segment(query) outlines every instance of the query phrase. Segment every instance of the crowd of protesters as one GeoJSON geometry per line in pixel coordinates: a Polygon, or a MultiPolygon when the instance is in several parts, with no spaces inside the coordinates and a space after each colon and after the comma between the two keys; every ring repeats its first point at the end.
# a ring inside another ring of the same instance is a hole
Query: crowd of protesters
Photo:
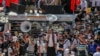
{"type": "Polygon", "coordinates": [[[63,30],[59,32],[55,32],[53,28],[51,27],[49,28],[47,32],[45,32],[42,30],[40,34],[36,37],[38,38],[34,38],[34,36],[29,35],[31,34],[26,33],[24,34],[16,32],[9,37],[5,33],[5,41],[1,35],[0,40],[0,55],[3,56],[1,55],[10,56],[33,56],[31,55],[38,56],[72,56],[70,55],[79,56],[99,56],[100,54],[100,22],[99,13],[97,12],[92,12],[87,14],[85,11],[81,11],[76,17],[74,23],[74,25],[67,24],[67,23],[63,25],[60,25],[64,28],[63,30]]]}

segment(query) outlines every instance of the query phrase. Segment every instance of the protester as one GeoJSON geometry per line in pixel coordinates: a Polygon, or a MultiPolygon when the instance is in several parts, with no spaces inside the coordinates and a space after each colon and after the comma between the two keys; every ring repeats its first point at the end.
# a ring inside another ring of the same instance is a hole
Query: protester
{"type": "Polygon", "coordinates": [[[45,47],[42,35],[40,35],[39,38],[38,42],[37,40],[37,44],[38,48],[37,46],[38,50],[38,56],[43,56],[44,54],[44,49],[45,47]]]}
{"type": "Polygon", "coordinates": [[[57,37],[55,33],[54,33],[52,28],[51,27],[48,31],[47,35],[46,33],[47,42],[46,47],[47,45],[47,56],[55,56],[56,55],[56,51],[57,41],[57,37]]]}
{"type": "Polygon", "coordinates": [[[29,43],[27,49],[27,54],[28,56],[33,55],[34,55],[34,48],[35,44],[33,40],[34,40],[30,35],[29,39],[29,43]]]}
{"type": "Polygon", "coordinates": [[[64,56],[64,49],[63,48],[64,40],[62,39],[61,38],[57,44],[57,55],[60,56],[58,55],[63,56],[64,56]]]}
{"type": "Polygon", "coordinates": [[[97,46],[96,51],[93,55],[94,56],[100,56],[100,47],[98,47],[97,46]]]}

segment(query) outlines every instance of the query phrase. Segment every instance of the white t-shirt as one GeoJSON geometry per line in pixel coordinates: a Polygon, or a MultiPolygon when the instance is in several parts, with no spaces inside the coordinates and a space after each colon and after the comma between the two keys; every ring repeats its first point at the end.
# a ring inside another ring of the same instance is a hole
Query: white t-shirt
{"type": "Polygon", "coordinates": [[[78,45],[78,40],[77,39],[73,39],[72,46],[77,45],[78,45]]]}
{"type": "Polygon", "coordinates": [[[34,52],[34,44],[29,44],[27,48],[27,52],[28,51],[34,52]]]}
{"type": "Polygon", "coordinates": [[[95,7],[96,6],[95,2],[97,1],[95,0],[90,0],[92,3],[92,7],[95,7]]]}
{"type": "Polygon", "coordinates": [[[100,56],[100,52],[96,52],[92,55],[95,56],[100,56]]]}
{"type": "Polygon", "coordinates": [[[87,35],[88,39],[91,39],[91,34],[89,34],[87,35]]]}
{"type": "Polygon", "coordinates": [[[100,6],[100,0],[96,0],[96,6],[100,6]]]}
{"type": "Polygon", "coordinates": [[[87,6],[87,1],[86,0],[82,0],[81,3],[81,9],[85,9],[84,8],[86,9],[88,5],[87,6]]]}
{"type": "Polygon", "coordinates": [[[8,50],[8,56],[12,56],[9,54],[14,51],[10,48],[12,47],[9,47],[8,50]]]}
{"type": "Polygon", "coordinates": [[[99,6],[100,6],[100,0],[90,0],[92,3],[92,7],[99,6]]]}
{"type": "Polygon", "coordinates": [[[14,42],[15,42],[19,39],[15,36],[12,37],[13,41],[14,42]]]}
{"type": "MultiPolygon", "coordinates": [[[[37,42],[37,46],[41,47],[40,48],[40,53],[44,53],[45,51],[45,44],[42,40],[41,43],[38,41],[37,42]]],[[[39,51],[38,52],[39,54],[39,51]]]]}
{"type": "Polygon", "coordinates": [[[67,49],[71,46],[69,45],[71,45],[70,40],[66,39],[64,43],[64,47],[63,45],[65,51],[67,49]]]}
{"type": "MultiPolygon", "coordinates": [[[[53,47],[53,43],[52,34],[49,34],[49,40],[48,39],[49,43],[48,41],[48,47],[53,47]]],[[[54,42],[57,43],[57,37],[55,33],[54,36],[54,42]]],[[[48,33],[46,36],[46,38],[48,38],[47,35],[48,37],[48,33]]]]}

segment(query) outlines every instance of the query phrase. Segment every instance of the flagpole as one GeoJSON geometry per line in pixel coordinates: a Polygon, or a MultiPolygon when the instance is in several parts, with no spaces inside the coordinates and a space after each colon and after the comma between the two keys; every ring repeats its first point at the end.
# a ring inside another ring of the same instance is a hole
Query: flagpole
{"type": "Polygon", "coordinates": [[[5,6],[6,2],[7,1],[3,0],[2,4],[4,8],[4,16],[6,16],[6,4],[5,6]]]}
{"type": "MultiPolygon", "coordinates": [[[[6,16],[6,10],[7,12],[6,5],[6,0],[3,0],[2,3],[2,4],[4,8],[4,12],[5,22],[5,26],[6,28],[3,28],[6,29],[7,28],[7,24],[6,19],[7,19],[6,16]]],[[[4,39],[3,39],[5,42],[6,38],[4,34],[5,34],[5,29],[3,32],[3,35],[4,39]]]]}

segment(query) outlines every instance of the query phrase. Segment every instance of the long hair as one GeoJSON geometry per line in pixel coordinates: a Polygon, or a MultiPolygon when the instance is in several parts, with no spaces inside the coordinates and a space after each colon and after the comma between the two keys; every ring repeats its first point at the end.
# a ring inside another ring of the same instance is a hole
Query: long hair
{"type": "Polygon", "coordinates": [[[52,28],[49,28],[47,33],[50,34],[52,33],[53,35],[54,31],[52,28]]]}

